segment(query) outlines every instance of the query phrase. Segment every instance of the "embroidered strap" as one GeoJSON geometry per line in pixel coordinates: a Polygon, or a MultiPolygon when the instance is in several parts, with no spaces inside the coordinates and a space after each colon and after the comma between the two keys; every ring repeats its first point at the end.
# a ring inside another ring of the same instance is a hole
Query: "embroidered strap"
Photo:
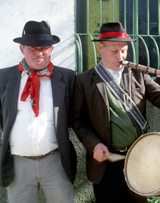
{"type": "Polygon", "coordinates": [[[111,74],[105,69],[101,63],[98,63],[95,68],[95,69],[98,74],[102,79],[105,83],[105,84],[114,90],[113,92],[116,98],[120,100],[125,108],[127,112],[129,112],[138,124],[144,133],[148,128],[148,123],[143,116],[134,102],[128,94],[118,85],[117,84],[111,74]]]}
{"type": "Polygon", "coordinates": [[[33,111],[34,112],[36,117],[39,115],[39,105],[40,87],[40,77],[46,77],[50,78],[52,74],[52,72],[53,64],[51,63],[44,69],[43,70],[35,71],[30,71],[29,69],[24,62],[23,60],[19,65],[18,67],[19,71],[23,72],[24,71],[29,75],[23,91],[21,97],[21,101],[26,101],[27,98],[30,94],[31,103],[33,111]]]}

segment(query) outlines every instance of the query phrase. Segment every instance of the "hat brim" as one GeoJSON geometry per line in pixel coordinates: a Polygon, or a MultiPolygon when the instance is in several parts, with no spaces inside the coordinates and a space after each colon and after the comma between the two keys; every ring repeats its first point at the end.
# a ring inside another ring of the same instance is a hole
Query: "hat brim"
{"type": "Polygon", "coordinates": [[[49,46],[57,43],[60,42],[60,38],[58,36],[54,35],[47,35],[45,34],[37,35],[31,34],[33,35],[25,35],[25,36],[13,39],[14,42],[24,45],[35,46],[49,46]]]}
{"type": "Polygon", "coordinates": [[[96,42],[108,41],[121,42],[130,42],[137,41],[135,39],[127,38],[106,38],[102,39],[94,39],[91,41],[96,42]]]}

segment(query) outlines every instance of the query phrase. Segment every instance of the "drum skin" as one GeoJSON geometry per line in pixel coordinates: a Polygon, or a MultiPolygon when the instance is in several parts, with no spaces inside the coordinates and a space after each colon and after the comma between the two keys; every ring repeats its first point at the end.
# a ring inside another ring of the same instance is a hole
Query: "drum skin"
{"type": "Polygon", "coordinates": [[[131,190],[137,194],[148,197],[155,195],[159,195],[160,193],[160,132],[150,132],[140,136],[131,146],[128,151],[125,159],[124,168],[124,173],[125,179],[127,184],[130,189],[131,190]]]}

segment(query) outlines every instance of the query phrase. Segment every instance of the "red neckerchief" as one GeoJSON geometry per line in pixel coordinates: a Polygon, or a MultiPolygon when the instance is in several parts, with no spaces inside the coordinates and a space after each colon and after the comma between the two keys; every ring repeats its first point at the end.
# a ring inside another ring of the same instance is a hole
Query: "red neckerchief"
{"type": "MultiPolygon", "coordinates": [[[[23,91],[21,97],[21,101],[25,101],[30,94],[32,108],[34,113],[35,113],[36,118],[39,114],[39,105],[40,87],[40,77],[46,77],[50,78],[52,74],[53,65],[54,64],[50,63],[49,64],[45,69],[37,71],[33,71],[30,73],[26,83],[23,91]]],[[[22,71],[26,71],[25,67],[20,63],[18,66],[19,71],[24,72],[22,71]]]]}

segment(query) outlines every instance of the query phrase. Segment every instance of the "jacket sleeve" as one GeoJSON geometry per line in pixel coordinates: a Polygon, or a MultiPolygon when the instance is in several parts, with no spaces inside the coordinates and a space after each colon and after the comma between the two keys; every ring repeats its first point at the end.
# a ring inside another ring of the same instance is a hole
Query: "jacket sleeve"
{"type": "Polygon", "coordinates": [[[72,117],[72,126],[77,136],[84,146],[90,153],[91,155],[93,152],[93,150],[96,144],[100,142],[100,140],[94,131],[90,124],[89,119],[86,101],[86,95],[85,86],[82,80],[77,76],[75,82],[73,98],[72,105],[72,111],[71,109],[72,117]]]}

